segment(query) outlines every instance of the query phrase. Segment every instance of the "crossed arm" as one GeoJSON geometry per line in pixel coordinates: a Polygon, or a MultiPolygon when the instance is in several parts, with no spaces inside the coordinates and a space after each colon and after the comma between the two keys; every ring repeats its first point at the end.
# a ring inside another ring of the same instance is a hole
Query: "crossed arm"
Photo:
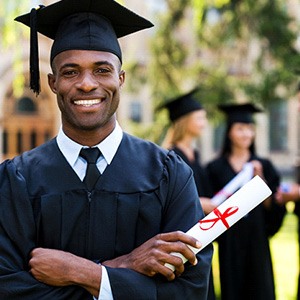
{"type": "MultiPolygon", "coordinates": [[[[171,254],[171,252],[180,252],[193,265],[197,265],[197,258],[187,245],[197,248],[202,247],[198,240],[179,231],[174,232],[159,234],[144,243],[130,253],[102,263],[103,265],[113,268],[128,268],[147,276],[151,277],[157,274],[160,274],[170,281],[181,275],[184,271],[184,265],[181,259],[171,254]],[[167,263],[172,264],[175,268],[174,272],[164,265],[167,263]]],[[[39,281],[52,286],[62,286],[77,285],[82,287],[95,297],[98,297],[101,281],[101,266],[91,261],[81,257],[76,256],[70,253],[59,250],[40,248],[36,248],[31,253],[31,257],[29,263],[30,273],[39,281]]]]}

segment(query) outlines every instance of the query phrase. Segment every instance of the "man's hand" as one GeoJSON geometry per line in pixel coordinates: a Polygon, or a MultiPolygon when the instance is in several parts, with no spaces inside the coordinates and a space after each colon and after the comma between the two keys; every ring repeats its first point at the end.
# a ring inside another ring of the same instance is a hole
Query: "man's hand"
{"type": "Polygon", "coordinates": [[[147,241],[127,255],[124,255],[115,259],[104,262],[103,265],[116,268],[128,268],[140,273],[151,277],[157,274],[160,274],[164,276],[170,281],[175,279],[175,277],[181,275],[184,270],[184,265],[182,259],[171,254],[173,252],[177,252],[183,255],[191,264],[196,265],[197,263],[197,259],[194,253],[187,245],[189,245],[195,248],[200,248],[201,244],[194,238],[182,232],[179,231],[175,232],[159,234],[147,241]],[[166,268],[165,263],[169,263],[175,267],[175,273],[167,267],[166,268]]]}
{"type": "Polygon", "coordinates": [[[31,257],[29,262],[30,272],[37,280],[52,286],[61,286],[78,285],[86,289],[94,296],[98,297],[100,287],[102,270],[100,265],[98,265],[91,261],[77,256],[70,253],[54,249],[36,248],[31,253],[31,257]]]}

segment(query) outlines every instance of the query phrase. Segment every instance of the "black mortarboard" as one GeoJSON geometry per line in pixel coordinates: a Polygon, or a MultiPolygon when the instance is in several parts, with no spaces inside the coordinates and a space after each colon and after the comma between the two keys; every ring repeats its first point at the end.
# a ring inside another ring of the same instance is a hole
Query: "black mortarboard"
{"type": "Polygon", "coordinates": [[[244,104],[230,104],[218,105],[218,107],[221,111],[225,113],[227,117],[227,122],[231,124],[234,123],[254,123],[253,114],[258,112],[262,112],[262,110],[254,105],[250,103],[246,103],[244,104]]]}
{"type": "Polygon", "coordinates": [[[198,90],[197,88],[196,88],[191,91],[190,92],[180,96],[167,101],[167,102],[158,107],[158,109],[162,109],[165,108],[167,109],[169,113],[169,117],[172,122],[189,113],[194,111],[203,109],[202,105],[200,103],[196,98],[195,95],[198,90]]]}
{"type": "Polygon", "coordinates": [[[154,26],[147,20],[124,7],[113,0],[62,0],[48,6],[41,6],[37,9],[32,9],[30,13],[17,17],[15,20],[24,24],[31,28],[31,51],[30,58],[31,88],[38,94],[40,89],[39,84],[38,52],[37,33],[38,32],[54,40],[51,52],[51,63],[55,56],[61,52],[68,50],[94,50],[114,53],[122,62],[122,53],[117,39],[140,30],[154,26]]]}

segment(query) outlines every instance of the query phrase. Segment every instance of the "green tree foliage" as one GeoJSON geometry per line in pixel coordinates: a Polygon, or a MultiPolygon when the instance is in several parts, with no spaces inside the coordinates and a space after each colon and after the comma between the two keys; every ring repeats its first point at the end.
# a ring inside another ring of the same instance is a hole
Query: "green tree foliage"
{"type": "Polygon", "coordinates": [[[180,91],[180,87],[177,83],[182,81],[185,77],[185,75],[188,71],[186,63],[186,58],[188,54],[188,45],[183,43],[176,33],[180,30],[185,18],[185,9],[188,5],[190,1],[186,0],[181,0],[175,1],[169,0],[171,1],[166,1],[168,13],[163,13],[160,17],[160,23],[157,27],[157,31],[155,36],[151,45],[152,54],[153,54],[150,64],[150,81],[152,84],[154,98],[159,99],[176,94],[180,91]]]}
{"type": "MultiPolygon", "coordinates": [[[[295,92],[297,77],[296,73],[300,67],[300,58],[295,46],[298,25],[287,12],[287,2],[279,0],[196,0],[191,1],[183,0],[164,0],[167,8],[160,14],[156,26],[157,30],[152,42],[152,49],[153,57],[149,68],[150,76],[148,81],[153,89],[153,98],[156,106],[171,97],[197,85],[200,89],[198,97],[212,115],[215,111],[214,107],[217,103],[235,101],[248,101],[257,102],[263,105],[281,99],[286,99],[295,92]]],[[[163,117],[159,114],[155,114],[159,121],[163,117]]]]}
{"type": "Polygon", "coordinates": [[[27,11],[31,0],[20,1],[16,0],[5,1],[7,0],[0,0],[0,20],[1,24],[0,28],[1,36],[1,47],[4,47],[4,49],[13,45],[16,45],[18,40],[24,33],[23,29],[14,20],[14,18],[25,11],[27,11]]]}
{"type": "MultiPolygon", "coordinates": [[[[253,61],[252,72],[242,79],[237,76],[236,80],[238,87],[242,89],[248,100],[264,104],[288,97],[295,92],[296,76],[297,69],[300,63],[299,53],[295,49],[297,26],[296,22],[287,13],[286,3],[278,0],[262,0],[256,1],[245,0],[241,1],[235,1],[224,7],[220,11],[222,29],[218,32],[222,32],[226,42],[230,40],[236,43],[255,43],[259,47],[257,56],[253,61]]],[[[221,43],[218,47],[224,47],[221,43]]],[[[249,49],[245,53],[249,55],[249,49]]]]}
{"type": "Polygon", "coordinates": [[[15,17],[29,10],[29,8],[32,1],[28,0],[12,0],[8,1],[4,0],[0,0],[0,32],[1,40],[0,42],[1,52],[7,52],[11,49],[14,50],[10,52],[14,55],[13,60],[13,67],[16,72],[13,84],[13,90],[16,95],[21,95],[24,85],[25,80],[22,74],[23,67],[21,61],[22,52],[22,48],[19,42],[23,37],[28,37],[28,31],[24,31],[25,27],[21,26],[16,22],[14,20],[15,17]]]}

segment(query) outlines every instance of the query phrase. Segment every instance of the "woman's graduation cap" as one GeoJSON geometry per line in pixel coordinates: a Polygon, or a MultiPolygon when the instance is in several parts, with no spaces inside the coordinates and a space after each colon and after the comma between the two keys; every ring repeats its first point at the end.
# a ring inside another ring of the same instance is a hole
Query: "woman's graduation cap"
{"type": "Polygon", "coordinates": [[[37,95],[40,91],[39,78],[39,66],[38,49],[37,32],[38,32],[54,40],[51,51],[51,62],[58,53],[68,50],[92,50],[110,52],[116,55],[122,62],[122,53],[117,39],[140,30],[154,26],[147,20],[124,7],[113,0],[62,0],[48,6],[41,6],[36,9],[32,9],[30,13],[17,17],[15,20],[29,26],[31,30],[30,61],[30,71],[31,79],[30,86],[37,95]]]}
{"type": "Polygon", "coordinates": [[[237,123],[254,123],[253,114],[258,112],[262,112],[262,110],[256,106],[250,103],[247,103],[243,104],[232,104],[228,105],[224,104],[222,105],[218,105],[218,107],[222,112],[226,114],[228,124],[237,123]]]}
{"type": "Polygon", "coordinates": [[[157,108],[159,110],[165,108],[167,109],[169,113],[169,117],[172,122],[189,113],[198,110],[202,110],[203,108],[199,101],[196,99],[195,95],[198,90],[198,88],[196,88],[191,91],[187,93],[172,99],[163,104],[157,108]]]}

